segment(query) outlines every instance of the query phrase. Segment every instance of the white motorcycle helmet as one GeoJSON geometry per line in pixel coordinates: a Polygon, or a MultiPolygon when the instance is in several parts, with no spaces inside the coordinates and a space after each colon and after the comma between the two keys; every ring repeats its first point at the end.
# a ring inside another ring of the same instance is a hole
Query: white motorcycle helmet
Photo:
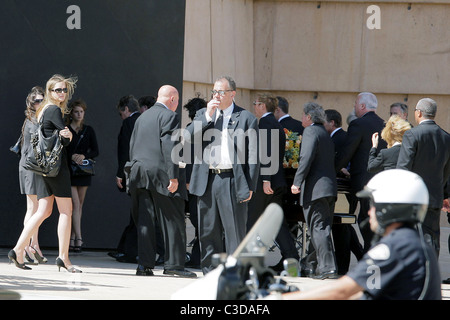
{"type": "Polygon", "coordinates": [[[382,232],[387,226],[395,222],[402,222],[412,224],[422,223],[425,217],[427,211],[429,199],[428,189],[420,176],[410,171],[399,169],[392,169],[383,171],[375,175],[368,183],[363,190],[357,193],[358,198],[369,197],[372,201],[376,209],[376,217],[382,232]]]}

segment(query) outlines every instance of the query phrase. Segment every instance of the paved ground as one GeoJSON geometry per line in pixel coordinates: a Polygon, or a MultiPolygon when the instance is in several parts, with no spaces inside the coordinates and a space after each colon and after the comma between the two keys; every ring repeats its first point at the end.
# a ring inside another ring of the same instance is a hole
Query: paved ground
{"type": "MultiPolygon", "coordinates": [[[[162,268],[157,266],[154,277],[135,277],[135,265],[117,262],[108,256],[106,252],[100,251],[86,251],[76,256],[72,256],[72,262],[82,268],[83,274],[69,274],[63,269],[59,273],[54,262],[56,258],[56,252],[47,250],[46,255],[50,262],[44,265],[33,266],[33,270],[27,271],[21,270],[8,263],[7,254],[8,249],[1,249],[0,254],[0,292],[4,292],[0,298],[6,298],[5,291],[17,293],[23,300],[55,300],[66,299],[75,300],[79,299],[86,300],[123,300],[160,299],[165,300],[170,299],[172,294],[192,282],[197,280],[177,278],[163,275],[162,268]]],[[[307,290],[312,287],[322,284],[326,281],[315,280],[304,278],[287,278],[289,282],[298,286],[302,290],[307,290]]],[[[442,255],[440,260],[441,274],[444,279],[450,277],[450,262],[448,253],[442,255]]],[[[268,254],[267,261],[271,264],[278,261],[279,255],[276,251],[268,254]]],[[[443,285],[443,297],[450,300],[450,285],[443,285]]],[[[203,276],[199,270],[190,269],[196,272],[199,278],[203,276]]]]}
{"type": "MultiPolygon", "coordinates": [[[[169,300],[173,293],[193,282],[199,280],[178,278],[162,275],[162,267],[157,267],[153,277],[139,277],[135,275],[136,264],[120,263],[111,258],[103,251],[85,251],[81,254],[71,256],[71,260],[83,270],[83,274],[70,274],[62,269],[60,273],[54,263],[56,256],[56,251],[44,251],[45,255],[49,260],[48,264],[32,266],[33,270],[26,271],[18,269],[13,265],[8,263],[7,253],[10,249],[4,248],[0,250],[0,299],[15,298],[27,300],[169,300]]],[[[442,279],[450,278],[450,256],[448,251],[447,242],[450,228],[442,226],[440,265],[442,279]]],[[[314,280],[306,278],[285,278],[291,283],[305,290],[332,280],[314,280]]],[[[268,265],[275,264],[280,259],[279,251],[269,252],[266,261],[268,265]]],[[[450,299],[450,285],[442,285],[443,299],[450,299]]],[[[204,277],[199,269],[189,269],[196,272],[199,278],[204,277]]]]}

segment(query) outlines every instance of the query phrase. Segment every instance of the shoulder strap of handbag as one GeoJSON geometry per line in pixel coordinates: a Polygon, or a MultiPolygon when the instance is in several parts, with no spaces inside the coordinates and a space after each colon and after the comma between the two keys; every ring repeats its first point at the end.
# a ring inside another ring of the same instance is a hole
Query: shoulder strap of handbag
{"type": "Polygon", "coordinates": [[[84,129],[80,137],[80,138],[77,143],[74,149],[74,153],[76,151],[80,142],[84,136],[85,133],[87,128],[88,127],[84,126],[84,129]]]}

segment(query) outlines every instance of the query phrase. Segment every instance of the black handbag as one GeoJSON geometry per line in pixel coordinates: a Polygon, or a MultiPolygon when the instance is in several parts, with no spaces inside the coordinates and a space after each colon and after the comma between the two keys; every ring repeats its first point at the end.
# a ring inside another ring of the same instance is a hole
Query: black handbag
{"type": "Polygon", "coordinates": [[[94,176],[95,172],[94,167],[95,161],[91,159],[83,159],[82,164],[78,164],[73,161],[71,162],[71,166],[72,176],[94,176]]]}
{"type": "Polygon", "coordinates": [[[12,146],[8,149],[11,151],[16,154],[20,157],[21,152],[21,148],[22,134],[21,134],[19,138],[15,144],[15,145],[12,146]]]}
{"type": "MultiPolygon", "coordinates": [[[[72,160],[71,165],[71,170],[72,176],[76,177],[77,176],[94,176],[95,172],[94,167],[95,161],[91,159],[83,159],[82,164],[78,164],[72,160]]],[[[83,138],[87,128],[85,128],[78,141],[76,146],[74,150],[76,151],[81,140],[83,138]]]]}
{"type": "Polygon", "coordinates": [[[33,151],[28,154],[25,160],[24,168],[46,177],[54,177],[58,175],[61,165],[61,153],[63,146],[61,142],[58,130],[55,130],[50,137],[45,137],[42,131],[42,117],[37,129],[37,130],[31,134],[31,140],[30,140],[33,151]]]}

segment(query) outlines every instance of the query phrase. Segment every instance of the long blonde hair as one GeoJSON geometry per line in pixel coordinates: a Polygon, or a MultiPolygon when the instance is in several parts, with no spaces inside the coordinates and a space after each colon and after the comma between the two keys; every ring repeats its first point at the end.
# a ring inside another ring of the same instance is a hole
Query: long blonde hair
{"type": "Polygon", "coordinates": [[[71,98],[74,92],[76,85],[77,80],[78,80],[76,76],[71,76],[67,78],[59,74],[55,74],[47,81],[46,86],[45,92],[44,99],[40,106],[36,112],[36,117],[39,118],[39,116],[45,106],[51,104],[57,105],[61,110],[62,114],[67,114],[69,111],[67,107],[67,103],[71,98]],[[55,101],[52,97],[51,93],[56,84],[62,82],[66,83],[67,93],[64,101],[62,102],[55,101]]]}
{"type": "Polygon", "coordinates": [[[388,148],[392,147],[395,142],[402,142],[403,136],[407,130],[411,129],[411,124],[397,115],[392,115],[387,122],[384,129],[382,130],[381,135],[382,139],[387,142],[388,148]]]}

